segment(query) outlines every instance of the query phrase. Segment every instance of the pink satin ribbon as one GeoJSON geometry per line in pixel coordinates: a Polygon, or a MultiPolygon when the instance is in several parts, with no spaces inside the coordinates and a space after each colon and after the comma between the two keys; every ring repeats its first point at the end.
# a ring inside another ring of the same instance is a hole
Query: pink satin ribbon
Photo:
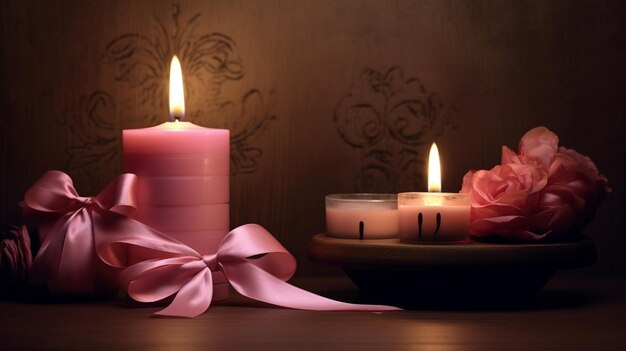
{"type": "Polygon", "coordinates": [[[94,245],[98,239],[96,233],[107,232],[106,223],[96,218],[110,211],[128,216],[135,208],[134,189],[137,177],[133,174],[122,174],[107,186],[101,193],[94,197],[82,197],[78,195],[69,176],[61,171],[48,171],[25,193],[24,204],[27,209],[46,214],[53,219],[47,219],[40,228],[41,247],[33,263],[29,278],[32,283],[46,283],[52,292],[72,294],[89,294],[94,292],[97,284],[98,263],[94,245]]]}
{"type": "Polygon", "coordinates": [[[194,317],[200,315],[209,308],[213,292],[212,272],[218,270],[222,271],[233,288],[241,294],[254,300],[289,308],[322,311],[369,311],[376,312],[400,310],[396,307],[377,305],[363,305],[340,302],[314,294],[289,284],[285,281],[291,278],[296,268],[295,258],[268,232],[262,227],[256,224],[246,224],[231,231],[223,240],[216,254],[203,256],[191,248],[133,220],[122,220],[116,224],[119,228],[117,238],[110,238],[97,249],[102,260],[112,266],[125,269],[120,276],[121,285],[133,299],[142,302],[155,302],[176,295],[170,305],[155,314],[167,316],[194,317]],[[134,253],[138,248],[143,249],[144,261],[134,264],[124,264],[125,260],[124,254],[130,246],[135,246],[134,253]],[[130,235],[118,234],[126,232],[130,235]]]}
{"type": "Polygon", "coordinates": [[[122,174],[95,197],[79,197],[69,176],[59,171],[49,171],[26,192],[24,203],[31,210],[47,213],[54,217],[53,224],[42,233],[42,246],[34,261],[31,276],[32,282],[46,282],[53,292],[77,294],[93,292],[98,280],[98,265],[104,263],[117,272],[123,269],[119,276],[120,285],[133,299],[143,302],[155,302],[174,296],[172,303],[156,314],[168,316],[194,317],[206,311],[210,305],[213,293],[213,272],[221,271],[234,289],[244,296],[267,303],[290,308],[323,311],[369,311],[376,312],[400,310],[392,306],[351,304],[340,302],[311,293],[287,283],[296,270],[296,260],[268,231],[256,224],[247,224],[234,229],[224,238],[215,254],[204,256],[182,243],[128,216],[135,209],[134,188],[137,177],[131,174],[122,174]],[[132,262],[126,254],[131,247],[133,251],[132,262]]]}

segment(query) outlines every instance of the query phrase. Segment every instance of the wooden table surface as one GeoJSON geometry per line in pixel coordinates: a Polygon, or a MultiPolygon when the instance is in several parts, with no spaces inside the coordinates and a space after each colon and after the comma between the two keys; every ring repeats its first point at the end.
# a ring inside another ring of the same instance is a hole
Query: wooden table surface
{"type": "MultiPolygon", "coordinates": [[[[126,349],[149,350],[173,349],[232,350],[417,350],[613,350],[626,349],[626,281],[615,278],[593,279],[555,277],[544,289],[534,307],[526,310],[490,311],[404,311],[379,314],[350,312],[308,312],[269,307],[235,295],[226,303],[213,306],[203,315],[195,319],[155,318],[151,315],[158,307],[137,305],[124,298],[107,301],[38,303],[0,302],[0,349],[126,349]]],[[[339,299],[354,301],[358,298],[356,289],[345,277],[331,278],[302,278],[295,281],[296,285],[339,299]]]]}

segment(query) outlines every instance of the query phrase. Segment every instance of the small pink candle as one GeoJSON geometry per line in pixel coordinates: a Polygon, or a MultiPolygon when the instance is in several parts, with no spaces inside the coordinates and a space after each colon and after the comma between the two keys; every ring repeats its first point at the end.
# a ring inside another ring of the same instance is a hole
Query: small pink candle
{"type": "Polygon", "coordinates": [[[439,156],[436,145],[434,142],[429,155],[429,160],[428,193],[419,192],[403,193],[398,194],[399,230],[399,238],[403,241],[418,241],[439,242],[464,241],[469,238],[469,231],[471,199],[468,194],[448,193],[441,193],[441,177],[439,156]]]}
{"type": "Polygon", "coordinates": [[[362,193],[358,194],[340,194],[328,195],[326,198],[326,217],[327,235],[331,237],[353,239],[385,239],[397,237],[398,227],[397,196],[394,194],[371,194],[362,193]]]}
{"type": "MultiPolygon", "coordinates": [[[[170,71],[170,113],[173,121],[149,128],[129,130],[123,130],[123,172],[135,173],[138,177],[137,204],[136,219],[186,244],[202,254],[214,254],[223,238],[229,231],[229,181],[230,149],[229,130],[204,128],[188,122],[179,121],[184,117],[184,98],[181,67],[178,59],[174,56],[170,71]]],[[[228,298],[228,283],[220,271],[213,274],[215,288],[214,300],[228,298]]],[[[129,252],[130,260],[137,259],[142,255],[138,252],[129,252]]]]}

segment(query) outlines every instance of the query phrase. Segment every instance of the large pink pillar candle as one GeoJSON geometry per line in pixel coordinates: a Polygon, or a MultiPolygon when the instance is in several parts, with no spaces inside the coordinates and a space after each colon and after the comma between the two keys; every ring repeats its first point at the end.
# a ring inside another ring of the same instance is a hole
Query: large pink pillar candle
{"type": "MultiPolygon", "coordinates": [[[[228,130],[204,128],[190,123],[176,120],[150,128],[123,131],[124,172],[134,173],[138,176],[137,211],[135,217],[140,221],[186,244],[202,254],[212,254],[216,252],[221,241],[229,231],[229,185],[230,143],[228,130]]],[[[223,300],[228,298],[230,285],[221,271],[213,272],[213,300],[223,300]]],[[[129,260],[141,260],[141,252],[128,252],[129,260]]]]}
{"type": "MultiPolygon", "coordinates": [[[[123,131],[124,172],[135,173],[138,177],[137,211],[136,218],[146,224],[193,248],[201,254],[206,255],[215,254],[222,240],[229,231],[229,190],[230,138],[228,130],[204,128],[191,123],[179,121],[185,116],[183,77],[180,62],[175,55],[170,64],[170,93],[169,100],[171,121],[154,127],[123,131]]],[[[213,300],[222,300],[228,297],[228,282],[221,271],[217,271],[213,274],[213,300]]],[[[133,262],[143,260],[143,253],[139,248],[127,252],[129,261],[133,262]]]]}
{"type": "Polygon", "coordinates": [[[376,194],[358,193],[356,194],[336,194],[326,196],[326,219],[327,235],[331,237],[351,239],[387,239],[397,237],[398,229],[397,196],[394,194],[376,194]]]}

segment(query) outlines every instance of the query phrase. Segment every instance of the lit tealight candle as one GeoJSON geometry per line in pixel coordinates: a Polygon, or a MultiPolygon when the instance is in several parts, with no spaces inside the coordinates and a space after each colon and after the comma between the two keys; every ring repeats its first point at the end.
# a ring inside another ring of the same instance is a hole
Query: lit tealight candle
{"type": "Polygon", "coordinates": [[[441,193],[441,166],[437,147],[434,142],[429,153],[428,176],[428,192],[410,192],[398,194],[399,230],[399,238],[403,241],[419,241],[438,242],[461,241],[467,240],[469,236],[469,231],[471,199],[468,194],[446,193],[441,193]]]}

